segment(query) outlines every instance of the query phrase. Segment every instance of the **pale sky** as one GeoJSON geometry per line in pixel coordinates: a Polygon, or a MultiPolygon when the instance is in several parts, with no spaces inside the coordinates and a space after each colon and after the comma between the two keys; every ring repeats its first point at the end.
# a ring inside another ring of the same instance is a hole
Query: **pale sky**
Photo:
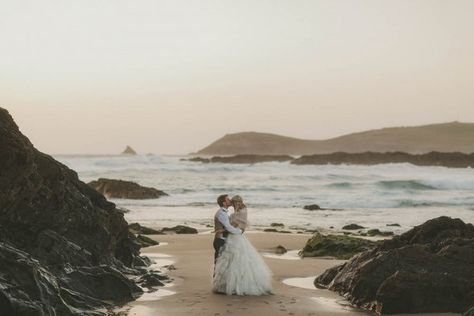
{"type": "Polygon", "coordinates": [[[187,153],[198,150],[227,133],[246,131],[260,131],[310,139],[321,139],[373,128],[413,125],[459,120],[465,122],[474,122],[474,0],[382,0],[272,1],[92,0],[0,0],[0,106],[8,109],[22,130],[39,149],[50,154],[73,153],[120,153],[128,143],[140,153],[187,153]]]}

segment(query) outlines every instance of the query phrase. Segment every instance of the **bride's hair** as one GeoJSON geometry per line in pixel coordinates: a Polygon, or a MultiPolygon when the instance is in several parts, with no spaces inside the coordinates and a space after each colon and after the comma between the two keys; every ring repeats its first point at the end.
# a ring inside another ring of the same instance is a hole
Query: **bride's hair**
{"type": "Polygon", "coordinates": [[[246,208],[246,206],[243,201],[242,197],[238,195],[236,195],[232,197],[231,201],[234,203],[238,203],[239,205],[240,206],[236,209],[235,210],[237,211],[241,209],[246,208]]]}

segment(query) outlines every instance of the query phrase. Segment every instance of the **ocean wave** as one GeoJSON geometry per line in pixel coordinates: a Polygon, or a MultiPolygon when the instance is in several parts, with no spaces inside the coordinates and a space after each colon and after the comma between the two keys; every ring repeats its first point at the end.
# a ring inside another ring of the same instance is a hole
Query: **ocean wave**
{"type": "Polygon", "coordinates": [[[380,187],[385,189],[404,190],[437,190],[438,188],[434,186],[425,184],[420,182],[416,180],[392,180],[390,181],[380,181],[376,182],[376,185],[380,187]]]}
{"type": "Polygon", "coordinates": [[[347,182],[339,182],[335,183],[332,183],[325,186],[329,188],[342,189],[349,189],[353,187],[353,185],[351,183],[347,182]]]}
{"type": "Polygon", "coordinates": [[[402,201],[398,201],[398,203],[397,207],[403,208],[420,207],[442,207],[451,206],[455,206],[458,204],[442,202],[428,201],[405,200],[400,200],[402,201]]]}

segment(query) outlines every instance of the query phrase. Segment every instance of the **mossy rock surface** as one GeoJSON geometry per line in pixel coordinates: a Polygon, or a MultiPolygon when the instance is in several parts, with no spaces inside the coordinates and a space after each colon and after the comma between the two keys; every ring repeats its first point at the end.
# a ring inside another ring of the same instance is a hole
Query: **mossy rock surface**
{"type": "Polygon", "coordinates": [[[359,238],[340,235],[323,235],[319,233],[315,233],[307,242],[300,254],[301,257],[318,257],[327,256],[334,257],[338,259],[349,259],[354,255],[374,247],[376,243],[371,241],[359,238]]]}

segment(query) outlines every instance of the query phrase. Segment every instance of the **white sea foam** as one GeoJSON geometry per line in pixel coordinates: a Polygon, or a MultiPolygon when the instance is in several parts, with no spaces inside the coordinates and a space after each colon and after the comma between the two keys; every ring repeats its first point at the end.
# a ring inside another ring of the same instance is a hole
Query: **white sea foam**
{"type": "Polygon", "coordinates": [[[322,166],[300,166],[274,162],[249,165],[225,164],[204,164],[179,160],[184,157],[172,156],[57,156],[56,158],[78,172],[80,179],[86,182],[102,177],[130,180],[146,186],[151,186],[166,191],[170,196],[149,200],[112,200],[117,204],[132,210],[125,215],[127,220],[159,226],[186,224],[205,227],[211,220],[216,210],[215,199],[221,193],[238,194],[244,197],[248,206],[252,229],[267,226],[274,222],[283,222],[287,227],[306,228],[340,228],[346,224],[354,222],[370,228],[389,229],[398,233],[409,229],[430,218],[443,215],[458,217],[468,222],[474,222],[474,194],[474,169],[458,169],[439,167],[420,167],[407,164],[390,164],[371,166],[326,165],[322,166]],[[342,211],[305,211],[302,206],[314,203],[326,208],[342,209],[342,211]],[[399,223],[401,227],[385,227],[389,223],[399,223]]]}

